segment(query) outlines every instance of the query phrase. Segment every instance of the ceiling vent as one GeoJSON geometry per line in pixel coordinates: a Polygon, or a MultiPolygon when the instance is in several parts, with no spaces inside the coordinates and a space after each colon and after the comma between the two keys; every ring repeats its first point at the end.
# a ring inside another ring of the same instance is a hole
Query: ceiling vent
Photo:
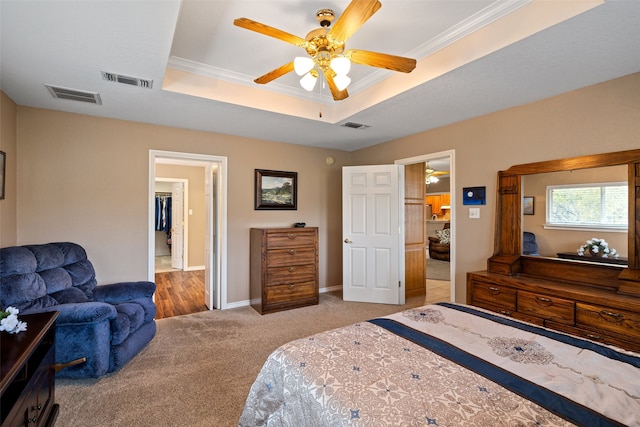
{"type": "Polygon", "coordinates": [[[101,105],[102,103],[99,93],[95,92],[82,91],[74,89],[59,87],[51,85],[45,84],[45,85],[54,98],[58,99],[62,99],[82,102],[94,104],[101,105]]]}
{"type": "Polygon", "coordinates": [[[342,125],[342,126],[355,129],[362,129],[370,127],[369,125],[360,124],[360,123],[351,122],[347,122],[342,125]]]}
{"type": "Polygon", "coordinates": [[[153,80],[149,79],[145,79],[117,74],[103,71],[101,73],[104,80],[135,86],[151,89],[153,84],[153,80]]]}

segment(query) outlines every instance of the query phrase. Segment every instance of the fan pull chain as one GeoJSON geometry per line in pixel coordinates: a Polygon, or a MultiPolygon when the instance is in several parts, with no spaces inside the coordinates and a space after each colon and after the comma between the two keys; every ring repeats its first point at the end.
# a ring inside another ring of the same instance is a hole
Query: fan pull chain
{"type": "Polygon", "coordinates": [[[325,83],[326,83],[325,78],[323,73],[322,82],[320,88],[320,105],[319,118],[322,118],[322,101],[324,93],[325,83]]]}

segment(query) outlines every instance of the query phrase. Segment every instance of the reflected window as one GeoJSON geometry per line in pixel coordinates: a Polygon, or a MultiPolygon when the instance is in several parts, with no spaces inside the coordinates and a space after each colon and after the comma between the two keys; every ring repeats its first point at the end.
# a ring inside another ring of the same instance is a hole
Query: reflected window
{"type": "Polygon", "coordinates": [[[612,183],[557,185],[547,187],[547,207],[546,226],[627,230],[628,226],[628,182],[610,182],[612,183]]]}

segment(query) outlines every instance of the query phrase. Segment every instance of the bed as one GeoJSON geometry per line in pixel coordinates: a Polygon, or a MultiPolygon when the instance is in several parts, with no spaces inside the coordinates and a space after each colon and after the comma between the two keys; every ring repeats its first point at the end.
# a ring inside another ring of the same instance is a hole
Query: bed
{"type": "Polygon", "coordinates": [[[450,303],[441,303],[412,309],[321,333],[285,344],[270,355],[251,388],[239,422],[240,426],[459,426],[640,426],[640,355],[589,341],[504,317],[475,307],[450,303]]]}

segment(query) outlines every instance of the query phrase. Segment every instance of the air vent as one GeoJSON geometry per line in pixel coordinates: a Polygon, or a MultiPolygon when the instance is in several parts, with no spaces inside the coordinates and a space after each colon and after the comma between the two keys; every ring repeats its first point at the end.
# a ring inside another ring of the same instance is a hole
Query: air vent
{"type": "Polygon", "coordinates": [[[123,75],[107,72],[102,71],[101,73],[104,80],[135,86],[151,89],[153,84],[153,80],[149,79],[145,79],[123,75]]]}
{"type": "Polygon", "coordinates": [[[82,91],[74,89],[59,87],[46,84],[45,85],[54,98],[58,99],[62,99],[76,101],[101,105],[102,103],[99,93],[95,92],[82,91]]]}
{"type": "Polygon", "coordinates": [[[360,124],[360,123],[351,122],[347,122],[342,125],[342,126],[351,128],[356,129],[362,129],[370,127],[369,125],[360,124]]]}

